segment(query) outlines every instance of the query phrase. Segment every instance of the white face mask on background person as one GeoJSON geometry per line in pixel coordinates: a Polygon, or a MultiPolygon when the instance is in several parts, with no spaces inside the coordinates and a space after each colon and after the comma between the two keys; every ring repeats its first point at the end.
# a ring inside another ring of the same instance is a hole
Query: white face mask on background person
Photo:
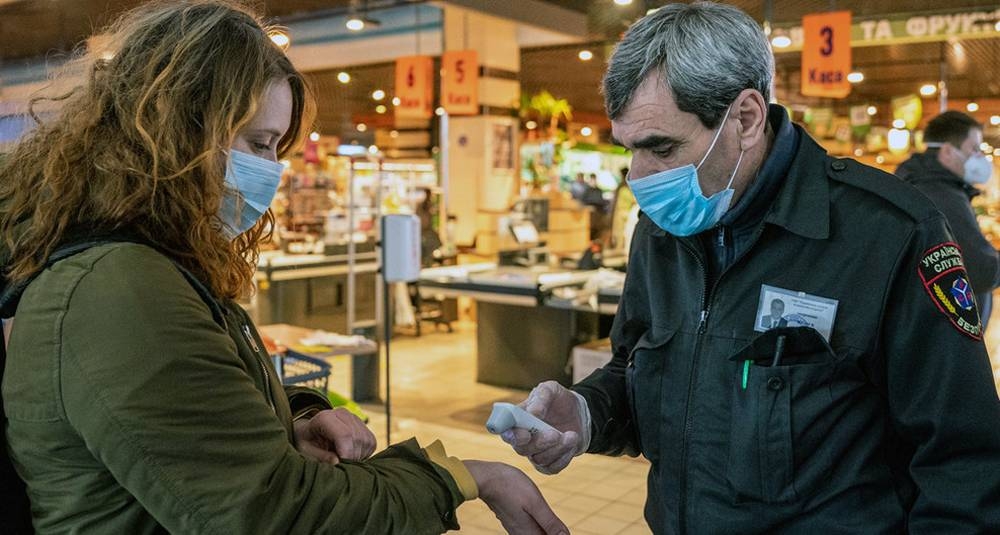
{"type": "Polygon", "coordinates": [[[992,175],[993,169],[993,165],[987,160],[983,154],[979,153],[974,153],[964,162],[964,170],[963,179],[970,184],[983,184],[989,181],[992,175]]]}
{"type": "Polygon", "coordinates": [[[284,168],[282,164],[236,150],[230,150],[225,179],[226,189],[220,209],[219,216],[223,223],[225,232],[232,239],[252,228],[268,209],[277,191],[284,168]]]}
{"type": "MultiPolygon", "coordinates": [[[[993,167],[983,154],[977,151],[973,151],[973,153],[966,157],[959,147],[953,146],[964,158],[962,178],[965,182],[972,185],[981,184],[988,182],[992,175],[993,167]]],[[[924,144],[929,148],[935,148],[942,149],[949,143],[939,142],[929,142],[924,144]]]]}

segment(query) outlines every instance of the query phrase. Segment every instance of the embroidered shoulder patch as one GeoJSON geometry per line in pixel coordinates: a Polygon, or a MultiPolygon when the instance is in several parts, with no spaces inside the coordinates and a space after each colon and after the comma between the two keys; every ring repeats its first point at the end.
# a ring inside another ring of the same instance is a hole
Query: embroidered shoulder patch
{"type": "Polygon", "coordinates": [[[982,340],[983,331],[976,302],[958,245],[952,242],[947,242],[935,246],[924,253],[918,266],[918,273],[929,296],[937,307],[960,332],[977,340],[982,340]]]}

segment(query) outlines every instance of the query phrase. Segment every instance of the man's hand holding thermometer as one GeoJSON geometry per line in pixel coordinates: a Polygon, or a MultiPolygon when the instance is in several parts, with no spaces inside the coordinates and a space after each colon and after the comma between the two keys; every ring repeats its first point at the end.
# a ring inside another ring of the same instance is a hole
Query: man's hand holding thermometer
{"type": "Polygon", "coordinates": [[[565,468],[573,457],[584,452],[590,441],[589,411],[582,397],[553,381],[547,381],[537,386],[521,404],[495,403],[493,411],[486,425],[489,432],[500,435],[503,440],[512,446],[515,452],[528,458],[538,471],[545,474],[555,474],[565,468]]]}

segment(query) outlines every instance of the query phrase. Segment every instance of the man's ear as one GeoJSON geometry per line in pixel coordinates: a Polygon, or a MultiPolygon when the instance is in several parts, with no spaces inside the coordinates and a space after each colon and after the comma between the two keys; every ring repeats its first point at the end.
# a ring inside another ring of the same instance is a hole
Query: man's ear
{"type": "Polygon", "coordinates": [[[737,96],[735,108],[737,115],[740,149],[746,151],[760,143],[766,142],[766,131],[768,111],[768,104],[757,90],[745,89],[737,96]]]}

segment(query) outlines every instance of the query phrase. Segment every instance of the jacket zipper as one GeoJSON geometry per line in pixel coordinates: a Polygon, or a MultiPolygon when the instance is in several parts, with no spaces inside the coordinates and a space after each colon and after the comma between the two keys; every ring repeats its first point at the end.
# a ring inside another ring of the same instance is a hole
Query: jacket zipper
{"type": "MultiPolygon", "coordinates": [[[[687,490],[688,480],[688,443],[693,424],[690,418],[692,399],[698,364],[700,359],[703,337],[707,330],[707,322],[709,318],[711,309],[710,298],[714,296],[715,291],[725,274],[743,258],[756,244],[762,233],[765,224],[761,223],[756,232],[750,244],[741,256],[719,274],[715,281],[711,281],[704,262],[696,249],[686,242],[680,241],[683,245],[695,259],[702,271],[704,284],[701,300],[701,310],[691,371],[689,375],[689,382],[685,410],[685,423],[682,438],[681,456],[682,460],[682,470],[680,474],[680,486],[678,515],[679,533],[683,534],[687,533],[686,524],[687,490]]],[[[720,226],[718,232],[718,244],[723,247],[725,243],[725,232],[724,227],[720,226]]]]}
{"type": "Polygon", "coordinates": [[[245,322],[242,326],[242,331],[252,350],[264,377],[264,383],[267,401],[271,409],[275,411],[275,406],[272,399],[273,395],[270,383],[270,375],[265,364],[260,356],[260,348],[252,334],[250,327],[245,322]]]}
{"type": "Polygon", "coordinates": [[[708,301],[710,284],[709,275],[704,262],[695,248],[682,241],[685,247],[696,260],[703,275],[703,289],[700,303],[701,309],[697,331],[696,343],[692,360],[685,409],[685,424],[682,439],[681,451],[682,467],[680,474],[679,505],[678,511],[679,527],[679,533],[684,534],[686,530],[686,499],[688,480],[688,443],[693,423],[690,418],[690,412],[694,387],[703,337],[707,329],[707,323],[710,313],[708,301]]]}

